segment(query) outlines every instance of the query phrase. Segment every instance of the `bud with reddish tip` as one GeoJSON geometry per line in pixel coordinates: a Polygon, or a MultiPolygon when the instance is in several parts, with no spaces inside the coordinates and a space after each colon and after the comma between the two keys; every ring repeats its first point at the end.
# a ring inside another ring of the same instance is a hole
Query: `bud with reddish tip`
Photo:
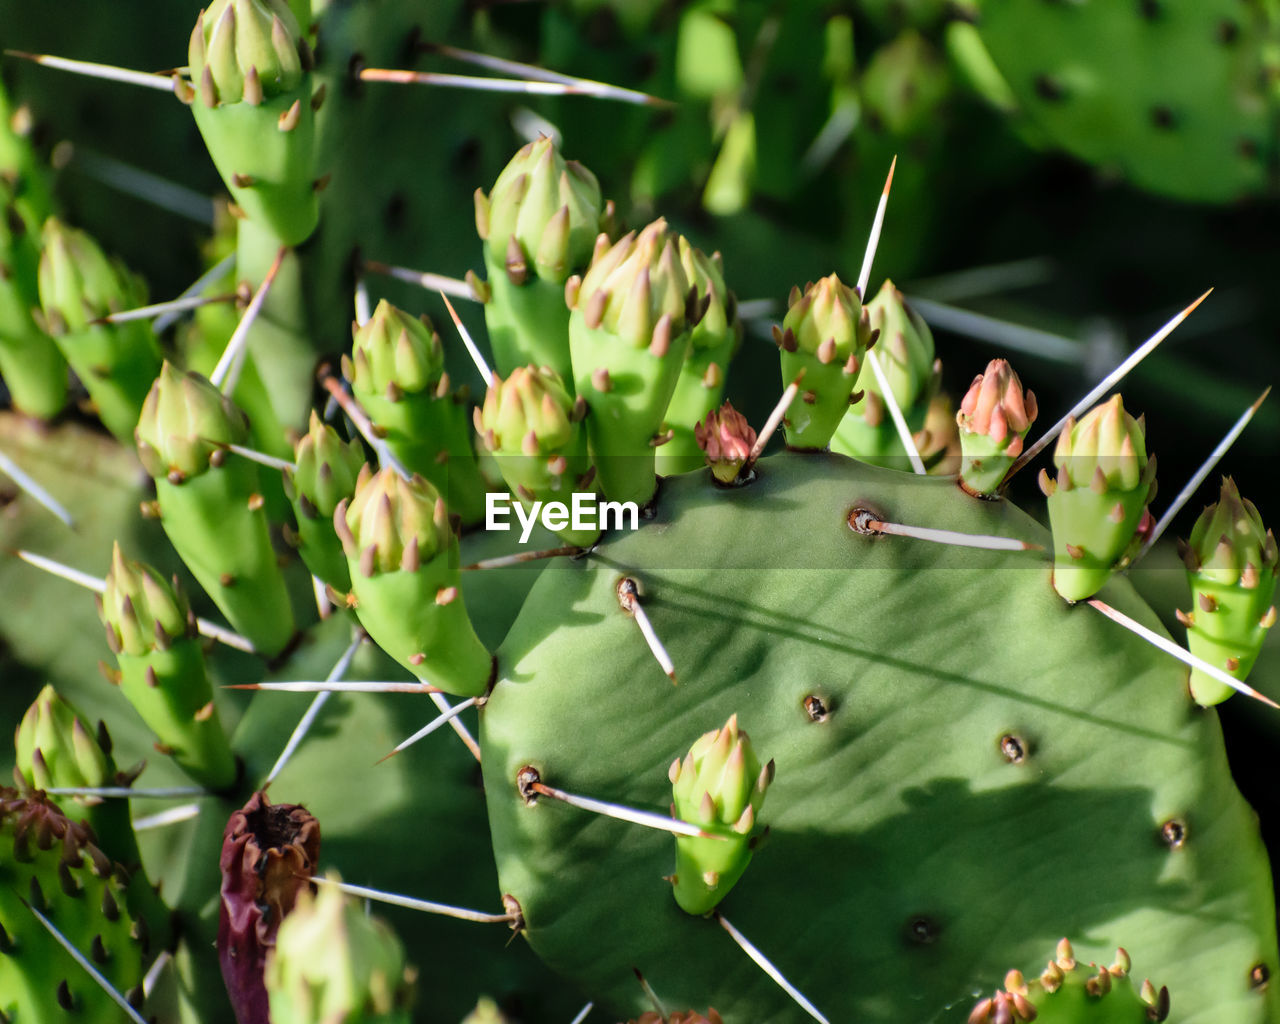
{"type": "Polygon", "coordinates": [[[803,293],[795,288],[780,331],[774,333],[781,350],[781,367],[784,386],[803,373],[803,390],[790,407],[785,420],[787,444],[791,448],[825,449],[848,409],[872,336],[871,320],[856,291],[833,274],[807,286],[803,293]]]}
{"type": "Polygon", "coordinates": [[[416,476],[406,481],[390,467],[373,474],[367,466],[361,469],[353,498],[340,502],[334,512],[334,526],[346,554],[356,612],[363,627],[380,647],[419,678],[452,694],[475,697],[485,692],[493,670],[493,659],[476,635],[462,598],[457,539],[452,530],[445,502],[430,483],[416,476]]]}
{"type": "Polygon", "coordinates": [[[302,805],[270,804],[263,792],[255,792],[246,805],[232,814],[224,831],[219,866],[222,875],[217,949],[224,982],[239,1024],[270,1024],[264,974],[267,955],[276,943],[278,928],[304,891],[311,891],[310,877],[316,872],[320,847],[320,825],[302,805]]]}
{"type": "Polygon", "coordinates": [[[1069,420],[1058,440],[1053,459],[1059,473],[1055,480],[1042,470],[1039,484],[1046,495],[1055,551],[1053,584],[1060,595],[1071,602],[1091,598],[1126,561],[1147,506],[1155,494],[1156,460],[1147,456],[1144,423],[1125,412],[1120,394],[1089,411],[1079,422],[1069,420]]]}
{"type": "MultiPolygon", "coordinates": [[[[1259,654],[1267,634],[1277,617],[1274,600],[1279,562],[1275,537],[1264,525],[1254,504],[1241,497],[1232,479],[1224,477],[1218,503],[1208,506],[1194,525],[1189,543],[1181,548],[1193,597],[1190,611],[1178,615],[1186,627],[1189,652],[1243,681],[1248,675],[1259,654]]],[[[1235,692],[1229,686],[1193,667],[1190,680],[1192,696],[1203,706],[1219,703],[1235,692]]]]}
{"type": "Polygon", "coordinates": [[[727,400],[718,411],[708,412],[704,421],[695,427],[696,439],[716,480],[722,484],[732,484],[745,464],[757,439],[756,433],[744,416],[736,411],[727,400]]]}
{"type": "Polygon", "coordinates": [[[739,729],[736,714],[721,728],[706,733],[695,742],[684,759],[673,761],[668,774],[673,786],[673,812],[676,818],[699,826],[715,838],[677,835],[676,869],[673,877],[674,895],[681,908],[692,915],[709,914],[737,882],[750,862],[758,831],[757,817],[774,773],[773,761],[762,767],[746,733],[739,729]]]}
{"type": "Polygon", "coordinates": [[[720,254],[706,255],[681,236],[678,240],[681,262],[698,295],[700,318],[691,331],[691,344],[667,411],[663,429],[671,437],[657,449],[657,471],[664,476],[695,470],[703,464],[703,454],[694,433],[696,426],[719,405],[724,392],[729,364],[741,343],[743,327],[737,312],[737,299],[727,288],[723,275],[720,254]]]}
{"type": "Polygon", "coordinates": [[[960,473],[960,483],[969,493],[981,496],[994,495],[1015,459],[1022,453],[1024,438],[1037,414],[1037,405],[1033,392],[1023,390],[1020,380],[1005,359],[990,360],[985,372],[975,377],[963,399],[957,417],[963,454],[963,463],[960,473]]]}

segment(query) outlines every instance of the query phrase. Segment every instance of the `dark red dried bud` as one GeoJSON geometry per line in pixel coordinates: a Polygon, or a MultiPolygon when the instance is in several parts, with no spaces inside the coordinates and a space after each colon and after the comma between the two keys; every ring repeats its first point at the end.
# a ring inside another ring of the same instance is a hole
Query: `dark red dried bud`
{"type": "Polygon", "coordinates": [[[267,950],[274,947],[280,921],[291,910],[302,888],[313,889],[309,880],[316,870],[320,844],[320,823],[301,805],[271,805],[263,792],[258,791],[241,810],[234,812],[226,825],[219,865],[222,874],[218,950],[223,978],[239,1024],[269,1024],[268,1000],[263,978],[267,950]]]}

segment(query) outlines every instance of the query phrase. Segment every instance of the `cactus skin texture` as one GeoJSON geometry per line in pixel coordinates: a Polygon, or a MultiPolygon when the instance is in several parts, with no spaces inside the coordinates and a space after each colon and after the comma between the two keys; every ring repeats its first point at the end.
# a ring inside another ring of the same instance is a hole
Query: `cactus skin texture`
{"type": "MultiPolygon", "coordinates": [[[[1193,528],[1189,544],[1183,545],[1183,556],[1192,593],[1191,609],[1178,615],[1187,630],[1188,647],[1192,653],[1243,681],[1248,675],[1277,616],[1274,604],[1278,565],[1277,546],[1273,533],[1265,528],[1254,504],[1241,497],[1232,479],[1224,477],[1219,500],[1205,509],[1193,528]]],[[[1192,670],[1190,681],[1191,694],[1202,707],[1222,702],[1235,691],[1197,668],[1192,670]]]]}
{"type": "MultiPolygon", "coordinates": [[[[831,1020],[900,1021],[905,991],[925,1019],[1064,934],[1120,934],[1138,963],[1182,965],[1170,991],[1185,1021],[1264,1021],[1275,1015],[1275,993],[1247,985],[1251,968],[1275,958],[1271,889],[1264,849],[1225,769],[1216,721],[1190,713],[1184,670],[1086,608],[1068,606],[1051,590],[1048,564],[1033,557],[857,535],[846,525],[850,509],[865,503],[889,519],[1047,543],[1045,531],[1007,502],[975,500],[950,481],[911,476],[818,453],[763,458],[750,485],[723,489],[706,472],[666,480],[654,521],[635,533],[605,537],[592,560],[547,566],[498,654],[500,677],[480,717],[487,799],[502,891],[518,899],[534,951],[624,1017],[647,1009],[631,970],[637,966],[668,1006],[714,1005],[727,1021],[806,1019],[769,980],[743,968],[742,954],[713,922],[683,914],[666,893],[671,838],[542,799],[530,808],[516,791],[517,772],[533,764],[547,784],[644,809],[667,807],[667,766],[684,752],[678,732],[739,716],[779,766],[766,806],[771,832],[720,907],[831,1020]],[[621,574],[643,582],[648,613],[681,675],[679,687],[668,685],[615,594],[621,574]],[[602,741],[623,720],[627,752],[602,741]],[[1212,926],[1193,908],[1226,900],[1212,926]]],[[[1153,626],[1156,619],[1122,580],[1110,583],[1106,600],[1153,626]]]]}
{"type": "Polygon", "coordinates": [[[268,953],[265,974],[273,1024],[409,1024],[415,970],[406,967],[403,946],[384,922],[370,916],[333,886],[323,886],[315,897],[304,891],[278,930],[276,944],[268,953]]]}
{"type": "Polygon", "coordinates": [[[1162,0],[1158,3],[1048,4],[1033,0],[980,0],[979,32],[1011,92],[1036,133],[1082,159],[1120,173],[1140,187],[1178,198],[1221,202],[1269,188],[1267,159],[1274,152],[1273,105],[1266,69],[1273,58],[1275,11],[1268,5],[1240,5],[1230,0],[1162,0]]]}
{"type": "Polygon", "coordinates": [[[108,1021],[122,1019],[121,1010],[32,914],[36,908],[79,950],[86,955],[119,993],[127,993],[133,1006],[141,1006],[145,936],[127,912],[124,890],[107,857],[94,845],[94,833],[86,826],[72,823],[41,793],[22,794],[12,788],[0,787],[0,978],[0,1012],[7,1021],[40,1023],[70,1020],[108,1021]]]}
{"type": "Polygon", "coordinates": [[[1158,990],[1148,979],[1137,985],[1132,979],[1130,957],[1123,948],[1117,949],[1111,961],[1105,965],[1077,961],[1071,942],[1064,938],[1058,944],[1055,955],[1040,973],[1029,980],[1016,968],[1006,975],[1002,989],[978,1002],[969,1014],[966,1024],[1024,1024],[1033,1020],[1047,1024],[1148,1024],[1169,1020],[1171,1002],[1167,986],[1158,990]]]}

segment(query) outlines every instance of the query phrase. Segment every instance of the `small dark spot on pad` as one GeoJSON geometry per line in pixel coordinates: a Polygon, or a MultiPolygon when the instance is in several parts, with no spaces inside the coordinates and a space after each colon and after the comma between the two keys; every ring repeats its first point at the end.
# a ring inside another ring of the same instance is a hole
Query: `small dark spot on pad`
{"type": "Polygon", "coordinates": [[[1250,988],[1254,990],[1264,990],[1269,983],[1270,973],[1269,969],[1265,963],[1257,963],[1251,969],[1249,973],[1249,980],[1250,988]]]}
{"type": "Polygon", "coordinates": [[[803,707],[808,717],[811,722],[824,722],[829,718],[830,712],[827,705],[819,696],[810,694],[803,699],[803,707]]]}
{"type": "Polygon", "coordinates": [[[1218,43],[1228,46],[1235,44],[1239,37],[1240,31],[1238,24],[1228,19],[1222,19],[1218,24],[1216,32],[1216,38],[1218,43]]]}
{"type": "Polygon", "coordinates": [[[1022,764],[1029,754],[1029,746],[1024,739],[1014,734],[1010,733],[1001,736],[998,742],[1000,752],[1005,761],[1011,764],[1022,764]]]}
{"type": "Polygon", "coordinates": [[[1177,121],[1176,116],[1169,106],[1160,105],[1151,109],[1151,119],[1154,126],[1161,130],[1167,131],[1172,130],[1176,127],[1177,121]]]}
{"type": "Polygon", "coordinates": [[[1139,11],[1141,16],[1149,20],[1154,20],[1160,16],[1161,12],[1161,5],[1159,0],[1139,0],[1139,11]]]}
{"type": "Polygon", "coordinates": [[[940,927],[934,919],[923,915],[918,915],[908,921],[905,930],[905,935],[910,942],[917,945],[929,945],[936,941],[940,931],[940,927]]]}
{"type": "Polygon", "coordinates": [[[1162,823],[1159,832],[1160,841],[1171,850],[1179,849],[1185,844],[1187,835],[1187,826],[1182,820],[1174,818],[1162,823]]]}
{"type": "Polygon", "coordinates": [[[1034,84],[1036,93],[1043,99],[1050,102],[1059,102],[1066,98],[1065,91],[1060,83],[1048,73],[1038,75],[1035,79],[1034,84]]]}

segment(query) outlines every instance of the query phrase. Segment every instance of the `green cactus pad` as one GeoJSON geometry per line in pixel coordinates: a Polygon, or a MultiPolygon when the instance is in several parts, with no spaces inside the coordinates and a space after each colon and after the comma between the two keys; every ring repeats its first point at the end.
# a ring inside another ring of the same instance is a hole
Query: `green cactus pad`
{"type": "Polygon", "coordinates": [[[1275,11],[1266,5],[1242,5],[1234,0],[1162,0],[1158,3],[1056,4],[1032,0],[981,0],[980,35],[1029,122],[1039,136],[1085,160],[1121,174],[1140,187],[1188,200],[1223,202],[1268,188],[1268,156],[1274,152],[1273,111],[1266,70],[1274,40],[1275,11]]]}
{"type": "MultiPolygon", "coordinates": [[[[668,806],[666,766],[684,751],[690,729],[711,728],[736,711],[778,766],[767,804],[771,832],[720,909],[832,1020],[897,1023],[908,992],[913,1017],[930,1020],[961,993],[985,988],[1012,963],[1032,963],[1064,933],[1090,936],[1080,955],[1102,958],[1122,939],[1143,970],[1167,980],[1182,1022],[1266,1022],[1277,1014],[1276,990],[1249,986],[1254,966],[1277,969],[1271,880],[1254,816],[1231,782],[1215,716],[1193,712],[1181,666],[1084,606],[1068,606],[1052,591],[1049,565],[1035,554],[979,551],[851,532],[848,513],[862,505],[904,523],[1047,542],[1045,531],[1004,501],[976,501],[949,481],[915,477],[814,453],[763,459],[751,485],[723,490],[699,473],[666,482],[653,521],[635,533],[606,538],[591,559],[545,568],[499,654],[499,681],[481,715],[486,790],[501,884],[522,905],[529,944],[555,968],[587,987],[619,1017],[647,1008],[631,969],[639,968],[669,1006],[715,1006],[728,1021],[807,1019],[713,922],[683,915],[669,895],[670,837],[544,799],[528,807],[516,791],[516,772],[532,764],[549,786],[660,813],[668,806]],[[622,574],[641,581],[648,614],[681,674],[678,688],[666,683],[615,591],[622,574]]],[[[1154,615],[1122,581],[1104,591],[1107,601],[1158,629],[1154,615]]]]}
{"type": "Polygon", "coordinates": [[[119,1020],[124,1014],[97,982],[72,958],[31,911],[36,909],[123,994],[140,1007],[145,939],[126,909],[124,891],[105,855],[95,847],[92,829],[71,822],[40,794],[24,796],[12,788],[0,788],[0,951],[0,1014],[10,1021],[119,1020]]]}

